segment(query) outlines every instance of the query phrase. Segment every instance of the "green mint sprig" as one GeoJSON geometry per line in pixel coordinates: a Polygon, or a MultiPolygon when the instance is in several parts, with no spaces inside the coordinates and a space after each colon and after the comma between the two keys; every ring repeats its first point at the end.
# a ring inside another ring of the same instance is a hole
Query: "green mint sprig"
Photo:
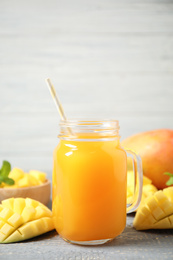
{"type": "Polygon", "coordinates": [[[11,170],[11,164],[7,161],[3,161],[2,166],[0,170],[0,184],[5,183],[9,185],[13,185],[15,183],[13,179],[8,177],[9,174],[11,170]]]}
{"type": "Polygon", "coordinates": [[[167,186],[173,185],[173,174],[168,172],[165,172],[164,175],[167,175],[171,177],[169,179],[166,183],[167,186]]]}

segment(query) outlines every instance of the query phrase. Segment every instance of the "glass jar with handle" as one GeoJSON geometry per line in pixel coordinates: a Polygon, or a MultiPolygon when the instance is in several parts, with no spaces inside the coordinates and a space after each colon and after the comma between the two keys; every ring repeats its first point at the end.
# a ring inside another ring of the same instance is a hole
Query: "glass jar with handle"
{"type": "Polygon", "coordinates": [[[54,151],[53,160],[53,190],[52,203],[53,217],[56,230],[63,239],[71,243],[85,245],[93,245],[106,243],[122,233],[126,224],[126,213],[134,211],[138,206],[140,202],[142,193],[142,167],[140,157],[130,151],[125,151],[121,146],[119,132],[119,122],[116,120],[104,120],[100,121],[94,120],[69,120],[60,122],[60,132],[59,136],[60,142],[54,151]],[[135,181],[135,188],[134,199],[132,203],[127,205],[126,191],[127,187],[127,157],[131,157],[133,162],[134,180],[138,179],[138,189],[136,189],[137,182],[135,181]]]}

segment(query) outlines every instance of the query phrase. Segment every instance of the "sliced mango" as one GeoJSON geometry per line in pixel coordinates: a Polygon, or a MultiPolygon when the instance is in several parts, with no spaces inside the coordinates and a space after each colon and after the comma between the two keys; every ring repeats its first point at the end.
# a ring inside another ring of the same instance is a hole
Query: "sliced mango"
{"type": "Polygon", "coordinates": [[[3,243],[9,243],[16,242],[29,239],[47,232],[54,229],[54,226],[51,218],[45,217],[44,218],[38,219],[31,222],[26,223],[17,230],[7,237],[3,243]]]}
{"type": "Polygon", "coordinates": [[[52,213],[46,206],[39,202],[28,198],[24,199],[24,198],[11,198],[3,201],[0,205],[0,243],[10,243],[25,240],[37,236],[54,229],[54,226],[52,217],[52,213]]]}
{"type": "Polygon", "coordinates": [[[138,209],[134,219],[133,225],[137,230],[156,229],[168,229],[173,228],[173,207],[172,196],[170,199],[170,195],[171,197],[173,193],[173,187],[168,187],[170,188],[165,188],[164,190],[160,190],[156,192],[152,195],[150,196],[146,199],[144,204],[139,207],[141,208],[138,209]]]}
{"type": "MultiPolygon", "coordinates": [[[[141,202],[139,207],[141,207],[145,202],[146,198],[147,198],[154,194],[157,190],[157,188],[153,185],[151,180],[148,177],[144,176],[143,177],[143,188],[141,202]]],[[[127,203],[132,203],[134,194],[134,176],[133,171],[128,171],[127,178],[127,203]]],[[[138,190],[138,185],[137,188],[138,190]]]]}

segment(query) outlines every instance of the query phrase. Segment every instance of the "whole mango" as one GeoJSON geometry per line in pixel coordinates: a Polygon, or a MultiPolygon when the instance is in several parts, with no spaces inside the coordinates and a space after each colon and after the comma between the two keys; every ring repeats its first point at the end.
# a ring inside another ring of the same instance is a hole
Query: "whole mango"
{"type": "Polygon", "coordinates": [[[160,129],[158,130],[148,131],[134,135],[122,141],[122,146],[126,149],[132,150],[141,156],[143,169],[143,174],[152,180],[153,185],[155,185],[158,189],[162,189],[168,186],[166,184],[170,176],[164,175],[165,171],[173,174],[173,130],[167,129],[160,129]]]}

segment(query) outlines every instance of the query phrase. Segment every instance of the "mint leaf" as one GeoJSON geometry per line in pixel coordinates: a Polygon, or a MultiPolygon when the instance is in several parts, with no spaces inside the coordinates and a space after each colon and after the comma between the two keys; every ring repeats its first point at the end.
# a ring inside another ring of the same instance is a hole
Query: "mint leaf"
{"type": "Polygon", "coordinates": [[[173,174],[168,172],[165,172],[164,175],[167,175],[171,177],[169,179],[166,183],[167,186],[173,185],[173,174]]]}
{"type": "Polygon", "coordinates": [[[9,177],[8,176],[11,170],[11,164],[7,161],[3,161],[2,167],[1,167],[0,171],[0,175],[5,177],[9,177]]]}
{"type": "Polygon", "coordinates": [[[5,177],[3,181],[5,183],[9,185],[14,185],[15,182],[14,181],[12,178],[5,177]]]}
{"type": "Polygon", "coordinates": [[[0,175],[0,185],[3,181],[4,177],[0,175]]]}
{"type": "Polygon", "coordinates": [[[13,179],[9,178],[8,176],[11,170],[11,164],[7,161],[3,161],[2,168],[1,166],[0,173],[0,184],[3,183],[5,183],[9,185],[13,185],[15,183],[13,179]]]}

